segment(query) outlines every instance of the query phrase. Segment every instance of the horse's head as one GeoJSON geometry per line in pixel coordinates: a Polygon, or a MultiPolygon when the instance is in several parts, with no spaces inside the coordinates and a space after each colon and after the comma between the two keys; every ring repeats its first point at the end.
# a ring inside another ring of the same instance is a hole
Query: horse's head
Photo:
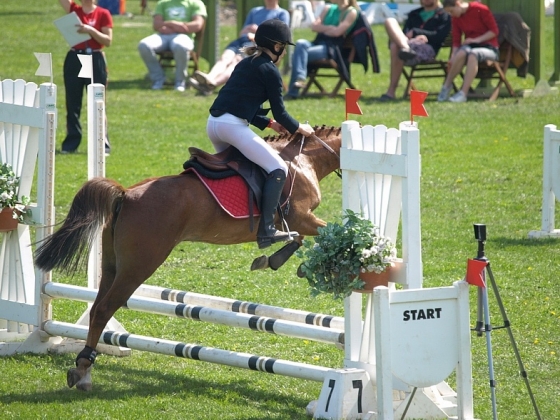
{"type": "Polygon", "coordinates": [[[292,165],[297,165],[300,160],[312,165],[313,168],[316,173],[319,180],[340,167],[341,129],[337,127],[328,127],[324,126],[314,126],[315,135],[307,138],[300,134],[283,134],[276,136],[271,136],[265,137],[265,141],[278,151],[285,161],[292,163],[292,165]]]}

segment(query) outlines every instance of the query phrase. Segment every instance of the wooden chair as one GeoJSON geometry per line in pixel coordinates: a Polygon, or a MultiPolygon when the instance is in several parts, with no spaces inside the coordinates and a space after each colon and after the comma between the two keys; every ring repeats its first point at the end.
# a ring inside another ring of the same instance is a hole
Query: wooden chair
{"type": "MultiPolygon", "coordinates": [[[[334,59],[331,58],[314,61],[308,64],[308,75],[309,79],[306,85],[303,89],[300,95],[301,97],[310,96],[322,96],[335,97],[343,84],[346,83],[350,89],[356,89],[351,80],[346,80],[340,70],[338,65],[334,59]],[[336,79],[336,83],[333,89],[329,91],[325,88],[319,80],[319,78],[332,78],[336,79]],[[320,92],[309,93],[309,91],[314,85],[320,92]]],[[[355,48],[352,42],[350,34],[345,39],[341,49],[342,55],[348,57],[347,63],[353,63],[355,53],[355,48]]],[[[348,66],[348,72],[350,72],[350,64],[348,66]]]]}
{"type": "MultiPolygon", "coordinates": [[[[448,59],[438,59],[437,57],[433,60],[425,61],[412,66],[404,66],[402,72],[403,75],[407,81],[403,96],[406,99],[409,95],[411,90],[417,90],[414,80],[425,79],[438,78],[442,80],[442,84],[447,76],[448,68],[448,61],[451,56],[452,50],[452,38],[450,33],[444,41],[438,55],[442,55],[441,49],[445,48],[449,50],[448,59]]],[[[453,87],[454,92],[459,91],[454,82],[453,87]]],[[[438,94],[439,90],[436,92],[428,92],[431,94],[438,94]]]]}
{"type": "Polygon", "coordinates": [[[468,96],[468,98],[488,98],[489,101],[493,101],[499,96],[502,85],[505,85],[507,91],[511,97],[515,97],[516,95],[509,82],[506,76],[507,71],[510,66],[513,52],[513,47],[509,42],[504,40],[500,46],[500,56],[499,61],[488,61],[479,64],[478,72],[476,76],[481,82],[479,86],[476,90],[470,89],[468,96]],[[495,87],[490,86],[490,90],[485,88],[490,84],[488,82],[494,79],[498,81],[495,87]]]}
{"type": "MultiPolygon", "coordinates": [[[[187,65],[187,69],[188,74],[192,74],[195,71],[199,70],[199,60],[201,56],[203,45],[204,38],[204,34],[206,22],[205,22],[200,31],[195,33],[194,39],[195,47],[193,50],[189,52],[189,61],[187,65]]],[[[175,64],[174,57],[172,51],[167,50],[159,53],[157,53],[159,60],[160,65],[165,69],[168,68],[175,69],[175,64]]]]}

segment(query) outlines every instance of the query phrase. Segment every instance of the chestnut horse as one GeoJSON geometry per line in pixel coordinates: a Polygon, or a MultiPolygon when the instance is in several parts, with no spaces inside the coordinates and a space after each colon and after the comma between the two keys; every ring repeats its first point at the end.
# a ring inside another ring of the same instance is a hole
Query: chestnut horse
{"type": "MultiPolygon", "coordinates": [[[[205,187],[193,173],[187,173],[145,180],[127,189],[115,181],[105,178],[95,178],[86,182],[77,193],[62,227],[43,242],[36,252],[35,264],[45,272],[57,268],[72,273],[81,267],[101,224],[105,221],[102,233],[102,273],[97,296],[91,309],[88,334],[84,349],[77,355],[75,368],[69,370],[67,376],[68,385],[86,391],[92,388],[90,371],[96,356],[95,348],[107,323],[117,310],[123,306],[137,288],[155,272],[179,242],[186,241],[220,244],[234,244],[256,241],[256,230],[250,232],[248,219],[233,219],[219,206],[205,187]]],[[[294,180],[291,193],[289,213],[284,216],[290,228],[302,235],[270,257],[263,256],[256,260],[257,268],[268,267],[268,260],[276,259],[274,269],[286,261],[299,246],[304,235],[316,236],[317,228],[327,224],[312,213],[321,201],[319,181],[340,167],[341,129],[315,126],[316,134],[306,139],[300,135],[283,135],[264,139],[287,161],[294,180]]]]}

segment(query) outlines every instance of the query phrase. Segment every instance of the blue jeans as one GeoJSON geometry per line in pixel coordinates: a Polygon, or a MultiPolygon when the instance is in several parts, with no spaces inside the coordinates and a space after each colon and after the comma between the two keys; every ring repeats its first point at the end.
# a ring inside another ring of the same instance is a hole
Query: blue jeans
{"type": "Polygon", "coordinates": [[[309,40],[301,39],[297,41],[292,58],[292,70],[288,94],[290,96],[298,96],[300,90],[294,86],[295,82],[299,80],[303,80],[307,79],[307,68],[308,62],[324,59],[328,57],[328,48],[324,45],[314,45],[309,40]]]}

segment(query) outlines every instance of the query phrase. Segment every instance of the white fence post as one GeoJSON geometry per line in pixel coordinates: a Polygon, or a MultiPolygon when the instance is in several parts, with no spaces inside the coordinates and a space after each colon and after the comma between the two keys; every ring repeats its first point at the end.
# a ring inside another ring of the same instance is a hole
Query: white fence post
{"type": "MultiPolygon", "coordinates": [[[[370,219],[383,233],[397,243],[399,222],[402,212],[402,259],[392,280],[410,288],[422,288],[422,266],[420,240],[420,180],[419,130],[415,127],[402,122],[399,130],[381,125],[361,127],[356,121],[345,121],[342,126],[341,168],[343,173],[342,181],[343,195],[343,210],[350,209],[370,219]]],[[[353,293],[345,302],[346,341],[345,356],[345,367],[363,368],[375,360],[374,349],[369,347],[369,328],[365,325],[362,330],[362,295],[353,293]]],[[[366,317],[366,324],[370,322],[366,317]]]]}
{"type": "Polygon", "coordinates": [[[556,125],[549,124],[544,127],[543,166],[543,183],[542,216],[541,231],[529,231],[529,238],[554,237],[560,237],[560,229],[555,229],[555,207],[556,201],[560,196],[560,130],[557,130],[556,125]]]}
{"type": "MultiPolygon", "coordinates": [[[[38,165],[38,174],[37,203],[30,205],[31,219],[36,227],[36,241],[41,240],[52,232],[54,221],[53,191],[54,187],[54,154],[56,126],[56,86],[49,83],[42,84],[38,90],[36,83],[28,83],[22,80],[3,80],[0,87],[0,161],[9,163],[20,178],[18,196],[30,196],[36,164],[38,165]]],[[[34,269],[29,225],[19,224],[17,230],[0,235],[0,341],[6,341],[28,337],[35,327],[50,316],[50,306],[42,303],[41,294],[42,284],[50,280],[50,275],[34,269]]],[[[8,343],[0,342],[0,354],[10,354],[13,348],[22,343],[8,343]]]]}

